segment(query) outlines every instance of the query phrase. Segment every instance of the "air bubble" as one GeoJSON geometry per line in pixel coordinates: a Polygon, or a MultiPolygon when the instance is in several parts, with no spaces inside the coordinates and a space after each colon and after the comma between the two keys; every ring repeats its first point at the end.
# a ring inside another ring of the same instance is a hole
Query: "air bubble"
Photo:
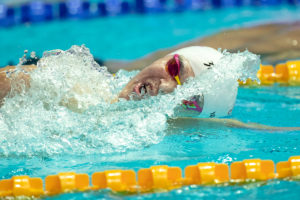
{"type": "Polygon", "coordinates": [[[33,50],[30,54],[30,56],[32,59],[36,58],[36,52],[34,51],[33,50]]]}

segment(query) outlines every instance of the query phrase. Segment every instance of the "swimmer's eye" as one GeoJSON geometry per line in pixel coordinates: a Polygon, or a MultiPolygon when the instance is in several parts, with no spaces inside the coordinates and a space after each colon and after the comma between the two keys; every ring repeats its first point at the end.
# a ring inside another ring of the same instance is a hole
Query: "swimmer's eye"
{"type": "Polygon", "coordinates": [[[170,76],[174,78],[178,84],[179,85],[181,85],[180,78],[179,80],[179,75],[181,67],[181,63],[179,57],[179,55],[177,54],[175,54],[172,59],[171,59],[167,62],[166,67],[165,66],[167,72],[168,72],[170,76]]]}

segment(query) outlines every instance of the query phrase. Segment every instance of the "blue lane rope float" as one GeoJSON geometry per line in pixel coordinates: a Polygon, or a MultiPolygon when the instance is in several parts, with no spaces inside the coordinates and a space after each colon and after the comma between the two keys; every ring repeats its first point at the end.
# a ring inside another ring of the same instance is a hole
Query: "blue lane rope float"
{"type": "Polygon", "coordinates": [[[276,6],[286,2],[290,5],[296,6],[300,5],[300,1],[299,0],[283,2],[280,0],[208,0],[153,0],[109,0],[103,1],[99,0],[90,2],[89,0],[66,0],[51,3],[40,0],[35,0],[22,4],[11,4],[9,5],[0,3],[0,27],[7,27],[23,23],[29,23],[42,22],[51,20],[72,18],[83,19],[107,16],[108,15],[119,15],[131,13],[153,13],[169,11],[170,12],[181,12],[187,10],[204,10],[218,8],[229,7],[252,6],[276,6]]]}
{"type": "Polygon", "coordinates": [[[28,176],[15,176],[10,179],[0,180],[0,197],[17,196],[34,196],[38,197],[47,195],[55,195],[73,191],[77,191],[81,192],[91,190],[109,189],[115,192],[140,193],[147,192],[154,192],[157,190],[170,190],[190,185],[211,185],[229,183],[247,183],[250,181],[266,181],[272,179],[282,179],[291,178],[294,180],[300,180],[300,156],[293,156],[287,161],[277,163],[275,173],[275,163],[271,160],[250,159],[231,163],[230,168],[227,164],[209,163],[199,163],[195,165],[187,166],[184,170],[185,177],[183,177],[181,168],[177,167],[170,167],[166,165],[159,166],[155,166],[145,169],[141,169],[136,173],[132,170],[109,170],[102,172],[96,172],[92,174],[91,179],[92,186],[90,183],[90,177],[86,174],[78,174],[74,172],[63,172],[56,175],[50,175],[46,177],[44,181],[40,178],[36,177],[32,178],[28,176]]]}

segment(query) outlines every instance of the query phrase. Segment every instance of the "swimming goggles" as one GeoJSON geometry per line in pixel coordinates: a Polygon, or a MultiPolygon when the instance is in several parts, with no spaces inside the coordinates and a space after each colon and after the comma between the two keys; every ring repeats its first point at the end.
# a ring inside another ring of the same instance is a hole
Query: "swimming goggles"
{"type": "Polygon", "coordinates": [[[179,56],[178,54],[174,54],[173,58],[168,61],[165,68],[166,70],[170,75],[171,76],[175,79],[178,85],[182,85],[181,84],[179,77],[180,69],[181,68],[179,56]]]}

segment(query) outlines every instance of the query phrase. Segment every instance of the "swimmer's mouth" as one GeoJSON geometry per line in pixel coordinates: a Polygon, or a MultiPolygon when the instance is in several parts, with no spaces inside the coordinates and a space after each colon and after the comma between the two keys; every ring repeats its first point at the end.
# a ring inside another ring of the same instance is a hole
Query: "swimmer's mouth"
{"type": "Polygon", "coordinates": [[[137,84],[134,88],[134,92],[140,96],[145,96],[143,95],[150,94],[151,96],[151,91],[153,86],[149,83],[141,83],[137,84]]]}

